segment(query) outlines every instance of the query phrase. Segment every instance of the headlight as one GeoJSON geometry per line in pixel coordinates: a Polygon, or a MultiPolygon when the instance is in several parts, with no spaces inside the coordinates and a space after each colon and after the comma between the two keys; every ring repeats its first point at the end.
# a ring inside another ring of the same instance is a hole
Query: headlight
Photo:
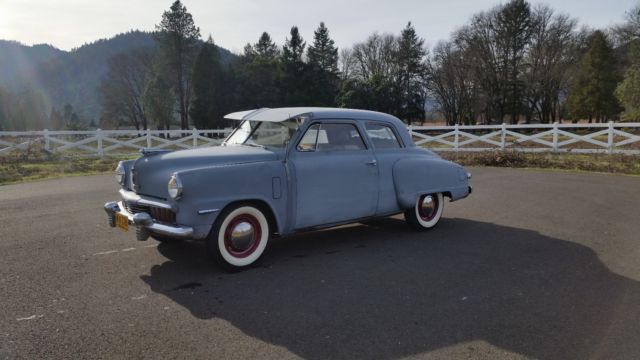
{"type": "Polygon", "coordinates": [[[183,189],[182,184],[179,177],[177,173],[174,173],[171,177],[168,183],[168,191],[169,195],[172,199],[177,200],[182,194],[183,189]]]}
{"type": "Polygon", "coordinates": [[[119,162],[115,170],[115,177],[117,181],[120,185],[124,185],[125,175],[125,170],[123,164],[122,166],[122,162],[119,162]]]}

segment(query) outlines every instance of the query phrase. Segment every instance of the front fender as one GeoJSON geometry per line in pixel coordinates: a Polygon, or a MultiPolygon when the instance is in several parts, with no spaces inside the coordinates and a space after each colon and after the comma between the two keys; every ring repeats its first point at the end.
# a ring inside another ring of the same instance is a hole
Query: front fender
{"type": "Polygon", "coordinates": [[[393,174],[394,184],[398,202],[401,208],[410,208],[414,206],[417,199],[421,194],[438,193],[445,193],[450,195],[451,202],[466,197],[469,193],[469,185],[466,170],[461,166],[449,161],[434,157],[411,157],[397,161],[393,167],[393,174]]]}
{"type": "Polygon", "coordinates": [[[180,209],[178,216],[181,224],[193,224],[202,232],[207,229],[207,233],[218,215],[226,206],[233,202],[251,200],[258,200],[268,205],[273,213],[278,229],[283,229],[286,212],[286,201],[287,197],[286,184],[286,176],[282,162],[278,161],[271,161],[267,162],[261,162],[215,166],[185,170],[178,172],[184,189],[182,197],[177,201],[180,209]]]}

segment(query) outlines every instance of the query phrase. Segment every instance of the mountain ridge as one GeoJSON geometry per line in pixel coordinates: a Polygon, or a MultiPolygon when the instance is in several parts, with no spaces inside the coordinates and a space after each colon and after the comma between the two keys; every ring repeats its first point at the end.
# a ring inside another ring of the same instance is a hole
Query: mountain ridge
{"type": "MultiPolygon", "coordinates": [[[[100,115],[99,92],[98,88],[102,79],[108,71],[107,61],[114,55],[136,49],[156,46],[153,32],[146,32],[138,30],[131,30],[124,33],[117,34],[112,37],[99,39],[68,51],[59,49],[49,44],[26,45],[14,40],[0,40],[0,87],[14,93],[37,91],[41,93],[47,101],[46,105],[49,110],[54,107],[59,109],[68,103],[72,105],[76,112],[88,121],[98,121],[100,115]]],[[[223,62],[228,64],[236,56],[227,49],[217,46],[223,62]]]]}

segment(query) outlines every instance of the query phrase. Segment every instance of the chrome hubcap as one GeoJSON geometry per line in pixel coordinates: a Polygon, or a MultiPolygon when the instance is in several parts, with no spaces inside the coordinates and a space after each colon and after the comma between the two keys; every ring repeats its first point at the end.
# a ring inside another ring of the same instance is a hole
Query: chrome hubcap
{"type": "Polygon", "coordinates": [[[433,197],[430,195],[428,195],[424,197],[421,205],[423,214],[427,215],[432,214],[435,209],[435,203],[433,197]]]}
{"type": "Polygon", "coordinates": [[[438,199],[432,195],[424,195],[420,200],[418,208],[418,214],[422,220],[427,221],[431,221],[435,216],[438,210],[438,199]]]}
{"type": "Polygon", "coordinates": [[[247,249],[252,243],[254,238],[255,232],[253,225],[246,221],[242,221],[235,225],[232,230],[230,236],[230,241],[233,247],[241,251],[247,249]]]}

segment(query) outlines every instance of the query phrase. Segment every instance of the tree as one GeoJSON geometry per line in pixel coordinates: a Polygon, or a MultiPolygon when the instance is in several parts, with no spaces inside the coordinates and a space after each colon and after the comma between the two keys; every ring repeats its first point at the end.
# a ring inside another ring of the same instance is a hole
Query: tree
{"type": "Polygon", "coordinates": [[[8,127],[7,118],[6,106],[7,98],[7,93],[4,89],[0,87],[0,131],[6,131],[8,127]]]}
{"type": "Polygon", "coordinates": [[[314,40],[312,45],[307,48],[307,60],[310,72],[310,82],[315,85],[313,88],[314,96],[310,98],[309,105],[324,106],[334,106],[339,81],[338,72],[338,50],[334,42],[329,36],[329,31],[322,21],[319,26],[314,32],[314,40]]]}
{"type": "Polygon", "coordinates": [[[496,24],[498,27],[498,40],[504,52],[503,61],[507,91],[506,95],[507,107],[511,115],[512,123],[517,123],[521,108],[522,91],[523,85],[519,78],[520,71],[525,52],[525,48],[528,44],[532,33],[533,23],[530,6],[528,2],[524,0],[511,0],[496,14],[496,24]]]}
{"type": "Polygon", "coordinates": [[[485,116],[491,121],[503,122],[508,114],[512,123],[518,122],[523,100],[523,84],[520,77],[523,65],[523,61],[532,31],[533,23],[529,4],[523,0],[512,0],[507,3],[492,10],[474,15],[470,24],[459,30],[454,41],[467,53],[474,59],[473,69],[475,81],[481,89],[482,100],[485,108],[485,116]]]}
{"type": "Polygon", "coordinates": [[[300,106],[309,105],[309,101],[307,71],[307,67],[302,58],[304,54],[306,43],[300,35],[297,27],[293,26],[290,31],[290,38],[286,39],[283,47],[281,63],[282,67],[281,80],[282,93],[283,97],[282,101],[285,106],[300,106]]]}
{"type": "Polygon", "coordinates": [[[210,36],[208,40],[202,46],[194,66],[193,77],[193,87],[194,97],[190,111],[190,114],[196,128],[204,129],[220,127],[224,113],[224,104],[223,99],[225,91],[223,77],[223,70],[220,62],[218,50],[210,36]]]}
{"type": "Polygon", "coordinates": [[[280,51],[267,32],[263,32],[256,44],[245,46],[243,57],[239,60],[233,70],[235,73],[238,89],[238,106],[246,108],[276,107],[281,105],[281,90],[279,82],[280,74],[280,51]]]}
{"type": "Polygon", "coordinates": [[[162,53],[163,58],[166,62],[166,71],[167,77],[172,83],[173,90],[177,99],[181,128],[187,130],[189,123],[189,112],[191,89],[192,71],[195,55],[197,51],[198,42],[200,38],[200,32],[199,28],[195,26],[192,16],[180,1],[176,0],[171,6],[169,11],[164,12],[160,23],[156,25],[157,37],[162,53]]]}
{"type": "Polygon", "coordinates": [[[108,60],[108,71],[100,86],[102,108],[103,114],[102,118],[108,118],[117,125],[121,123],[130,124],[137,129],[148,129],[149,121],[142,97],[146,86],[153,75],[153,53],[151,49],[146,48],[118,54],[108,60]]]}
{"type": "Polygon", "coordinates": [[[631,62],[630,67],[626,70],[623,81],[617,86],[615,93],[620,102],[624,105],[625,110],[622,116],[623,120],[636,121],[640,120],[640,44],[637,39],[636,41],[632,43],[629,54],[631,62]]]}
{"type": "Polygon", "coordinates": [[[168,81],[163,77],[161,73],[156,73],[147,83],[144,89],[142,100],[148,117],[153,120],[159,130],[169,130],[174,119],[174,109],[175,99],[172,95],[168,81]]]}
{"type": "Polygon", "coordinates": [[[553,10],[547,6],[542,5],[535,8],[533,12],[534,24],[529,46],[523,62],[523,73],[525,97],[527,105],[526,114],[528,123],[534,117],[544,123],[555,122],[559,117],[561,102],[567,92],[573,68],[579,57],[579,46],[578,37],[575,33],[576,21],[565,15],[554,14],[553,10]]]}
{"type": "Polygon", "coordinates": [[[263,32],[260,37],[257,43],[253,47],[253,52],[258,56],[267,59],[275,59],[279,55],[279,51],[277,45],[272,41],[271,37],[267,32],[263,32]]]}
{"type": "Polygon", "coordinates": [[[590,122],[594,119],[599,122],[605,121],[618,114],[621,110],[618,100],[614,94],[619,78],[616,67],[616,59],[611,45],[603,32],[597,30],[593,35],[590,48],[582,58],[576,78],[572,87],[568,102],[571,115],[574,120],[588,118],[590,122]]]}
{"type": "Polygon", "coordinates": [[[419,120],[423,120],[425,116],[425,106],[426,96],[425,87],[426,73],[424,39],[417,36],[415,29],[410,21],[402,31],[398,43],[396,55],[397,69],[397,80],[399,84],[400,96],[398,107],[396,113],[410,124],[414,121],[419,120]]]}
{"type": "Polygon", "coordinates": [[[81,119],[73,109],[73,106],[70,104],[66,104],[63,108],[63,114],[64,130],[75,131],[86,130],[87,126],[85,122],[81,119]]]}
{"type": "Polygon", "coordinates": [[[640,38],[640,4],[636,5],[636,6],[626,13],[625,19],[626,21],[624,23],[613,28],[614,33],[618,39],[619,43],[626,43],[640,38]]]}
{"type": "Polygon", "coordinates": [[[427,60],[427,88],[430,92],[449,125],[475,123],[477,93],[470,66],[471,60],[467,59],[468,54],[451,42],[441,42],[435,46],[432,56],[427,60]]]}

